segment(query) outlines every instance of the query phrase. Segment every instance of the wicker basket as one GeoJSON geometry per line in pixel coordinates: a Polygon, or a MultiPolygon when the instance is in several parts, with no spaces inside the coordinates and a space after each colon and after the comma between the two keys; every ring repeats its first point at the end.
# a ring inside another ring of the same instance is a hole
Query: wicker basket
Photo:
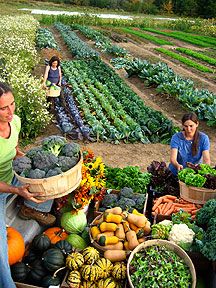
{"type": "Polygon", "coordinates": [[[50,177],[41,179],[32,179],[19,176],[15,171],[14,173],[18,180],[23,184],[29,184],[29,191],[33,193],[36,192],[42,192],[45,194],[42,196],[37,196],[36,198],[40,200],[46,200],[58,198],[66,195],[70,193],[76,189],[79,185],[82,179],[82,171],[81,173],[83,158],[81,152],[80,155],[80,159],[78,163],[73,167],[67,171],[55,176],[50,177]]]}
{"type": "MultiPolygon", "coordinates": [[[[187,266],[189,267],[192,278],[192,288],[195,288],[196,286],[196,274],[194,266],[189,256],[188,255],[182,248],[175,244],[169,241],[165,240],[156,239],[154,240],[149,240],[137,246],[130,255],[127,264],[127,275],[130,287],[133,288],[135,288],[132,283],[130,277],[129,269],[130,265],[131,260],[132,261],[134,254],[145,248],[153,245],[164,246],[173,251],[179,256],[183,259],[187,266]]],[[[145,271],[142,272],[145,273],[145,271]]]]}
{"type": "Polygon", "coordinates": [[[203,204],[210,199],[215,199],[216,197],[216,190],[209,189],[205,188],[189,186],[187,186],[184,182],[180,181],[179,180],[180,192],[180,196],[184,199],[190,202],[197,204],[203,204]]]}
{"type": "MultiPolygon", "coordinates": [[[[92,244],[99,252],[103,252],[107,250],[104,248],[104,246],[99,245],[92,237],[90,229],[91,230],[90,228],[89,230],[89,234],[90,240],[92,244]]],[[[103,218],[103,213],[100,214],[94,219],[90,225],[91,226],[89,227],[94,226],[95,222],[101,218],[102,216],[103,218]]]]}
{"type": "Polygon", "coordinates": [[[61,90],[62,89],[55,89],[57,90],[52,89],[48,89],[46,93],[46,96],[49,97],[56,97],[60,96],[61,90]]]}

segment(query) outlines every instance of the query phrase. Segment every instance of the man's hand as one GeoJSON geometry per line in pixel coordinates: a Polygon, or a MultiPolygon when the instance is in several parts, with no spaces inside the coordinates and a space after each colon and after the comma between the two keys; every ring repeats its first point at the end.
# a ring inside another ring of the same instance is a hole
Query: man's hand
{"type": "Polygon", "coordinates": [[[41,196],[45,195],[44,194],[43,192],[29,192],[28,187],[29,189],[29,185],[25,185],[23,186],[17,187],[17,194],[21,196],[27,200],[30,200],[34,202],[39,204],[40,203],[47,201],[45,200],[39,200],[34,197],[41,196]]]}

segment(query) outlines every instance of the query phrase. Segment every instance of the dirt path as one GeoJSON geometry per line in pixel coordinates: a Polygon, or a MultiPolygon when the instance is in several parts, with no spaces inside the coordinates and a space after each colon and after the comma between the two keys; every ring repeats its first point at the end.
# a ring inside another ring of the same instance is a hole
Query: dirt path
{"type": "MultiPolygon", "coordinates": [[[[80,146],[86,146],[94,151],[96,156],[101,156],[106,164],[115,167],[123,167],[129,165],[140,166],[143,171],[145,171],[147,167],[153,160],[169,162],[169,152],[170,150],[169,145],[159,144],[143,144],[139,143],[133,144],[129,144],[121,143],[120,145],[116,145],[108,143],[89,143],[80,141],[80,146]]],[[[169,97],[160,95],[156,95],[155,89],[150,89],[144,86],[140,79],[136,77],[126,78],[125,71],[119,69],[117,72],[120,77],[122,77],[138,96],[144,100],[145,104],[161,112],[174,122],[177,125],[181,126],[180,120],[185,111],[177,100],[172,97],[169,97]]],[[[140,47],[141,44],[136,45],[132,43],[117,43],[128,50],[132,51],[134,56],[142,58],[146,55],[151,56],[158,57],[158,55],[154,54],[144,47],[140,47]]],[[[189,75],[196,77],[201,82],[206,84],[209,90],[213,89],[213,84],[205,79],[195,75],[191,72],[170,62],[168,64],[176,73],[184,75],[189,78],[189,75]]],[[[209,136],[212,144],[211,153],[212,163],[216,164],[216,151],[214,151],[213,147],[216,140],[216,136],[215,129],[207,127],[206,123],[201,123],[200,130],[205,131],[209,136]]],[[[68,50],[58,31],[56,29],[52,28],[56,40],[61,50],[62,59],[67,60],[71,60],[72,58],[71,54],[68,50]]],[[[53,123],[46,130],[45,135],[60,133],[53,123]]],[[[110,65],[109,61],[110,57],[101,54],[103,61],[110,65]]],[[[84,39],[90,44],[92,45],[91,41],[89,41],[82,37],[84,39]]],[[[40,140],[39,137],[36,142],[40,140]]]]}

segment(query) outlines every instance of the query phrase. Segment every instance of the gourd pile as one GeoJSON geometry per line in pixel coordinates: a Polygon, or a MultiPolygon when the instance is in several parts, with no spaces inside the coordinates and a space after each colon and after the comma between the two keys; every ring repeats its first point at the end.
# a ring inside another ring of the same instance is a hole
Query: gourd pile
{"type": "Polygon", "coordinates": [[[103,257],[100,257],[99,251],[93,247],[89,246],[80,252],[73,252],[68,255],[66,259],[66,265],[70,270],[66,281],[70,288],[76,288],[119,288],[123,287],[123,283],[126,278],[126,264],[123,262],[117,262],[114,264],[109,260],[103,257]]]}
{"type": "Polygon", "coordinates": [[[102,251],[105,251],[103,256],[113,262],[126,260],[127,252],[132,250],[141,243],[145,241],[145,237],[151,232],[150,222],[148,220],[145,216],[134,209],[131,214],[123,210],[119,207],[113,207],[115,208],[108,209],[102,214],[97,217],[92,223],[90,229],[90,236],[94,245],[102,251]]]}

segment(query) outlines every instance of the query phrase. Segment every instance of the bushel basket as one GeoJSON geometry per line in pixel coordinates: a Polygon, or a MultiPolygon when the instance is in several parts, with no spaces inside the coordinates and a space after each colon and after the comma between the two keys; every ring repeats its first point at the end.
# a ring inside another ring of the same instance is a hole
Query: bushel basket
{"type": "Polygon", "coordinates": [[[184,199],[190,202],[197,204],[203,204],[210,199],[215,199],[216,197],[216,190],[209,189],[200,187],[187,186],[184,182],[180,181],[179,180],[180,192],[180,196],[184,199]]]}
{"type": "Polygon", "coordinates": [[[45,194],[42,196],[37,196],[36,198],[40,200],[46,200],[58,198],[66,195],[70,193],[76,189],[79,185],[82,179],[82,164],[83,160],[82,153],[80,153],[80,158],[77,164],[73,167],[67,171],[55,176],[50,177],[41,179],[35,179],[27,178],[20,176],[15,172],[14,171],[15,175],[19,181],[23,184],[28,184],[29,186],[28,190],[33,193],[34,192],[42,192],[45,194]]]}

